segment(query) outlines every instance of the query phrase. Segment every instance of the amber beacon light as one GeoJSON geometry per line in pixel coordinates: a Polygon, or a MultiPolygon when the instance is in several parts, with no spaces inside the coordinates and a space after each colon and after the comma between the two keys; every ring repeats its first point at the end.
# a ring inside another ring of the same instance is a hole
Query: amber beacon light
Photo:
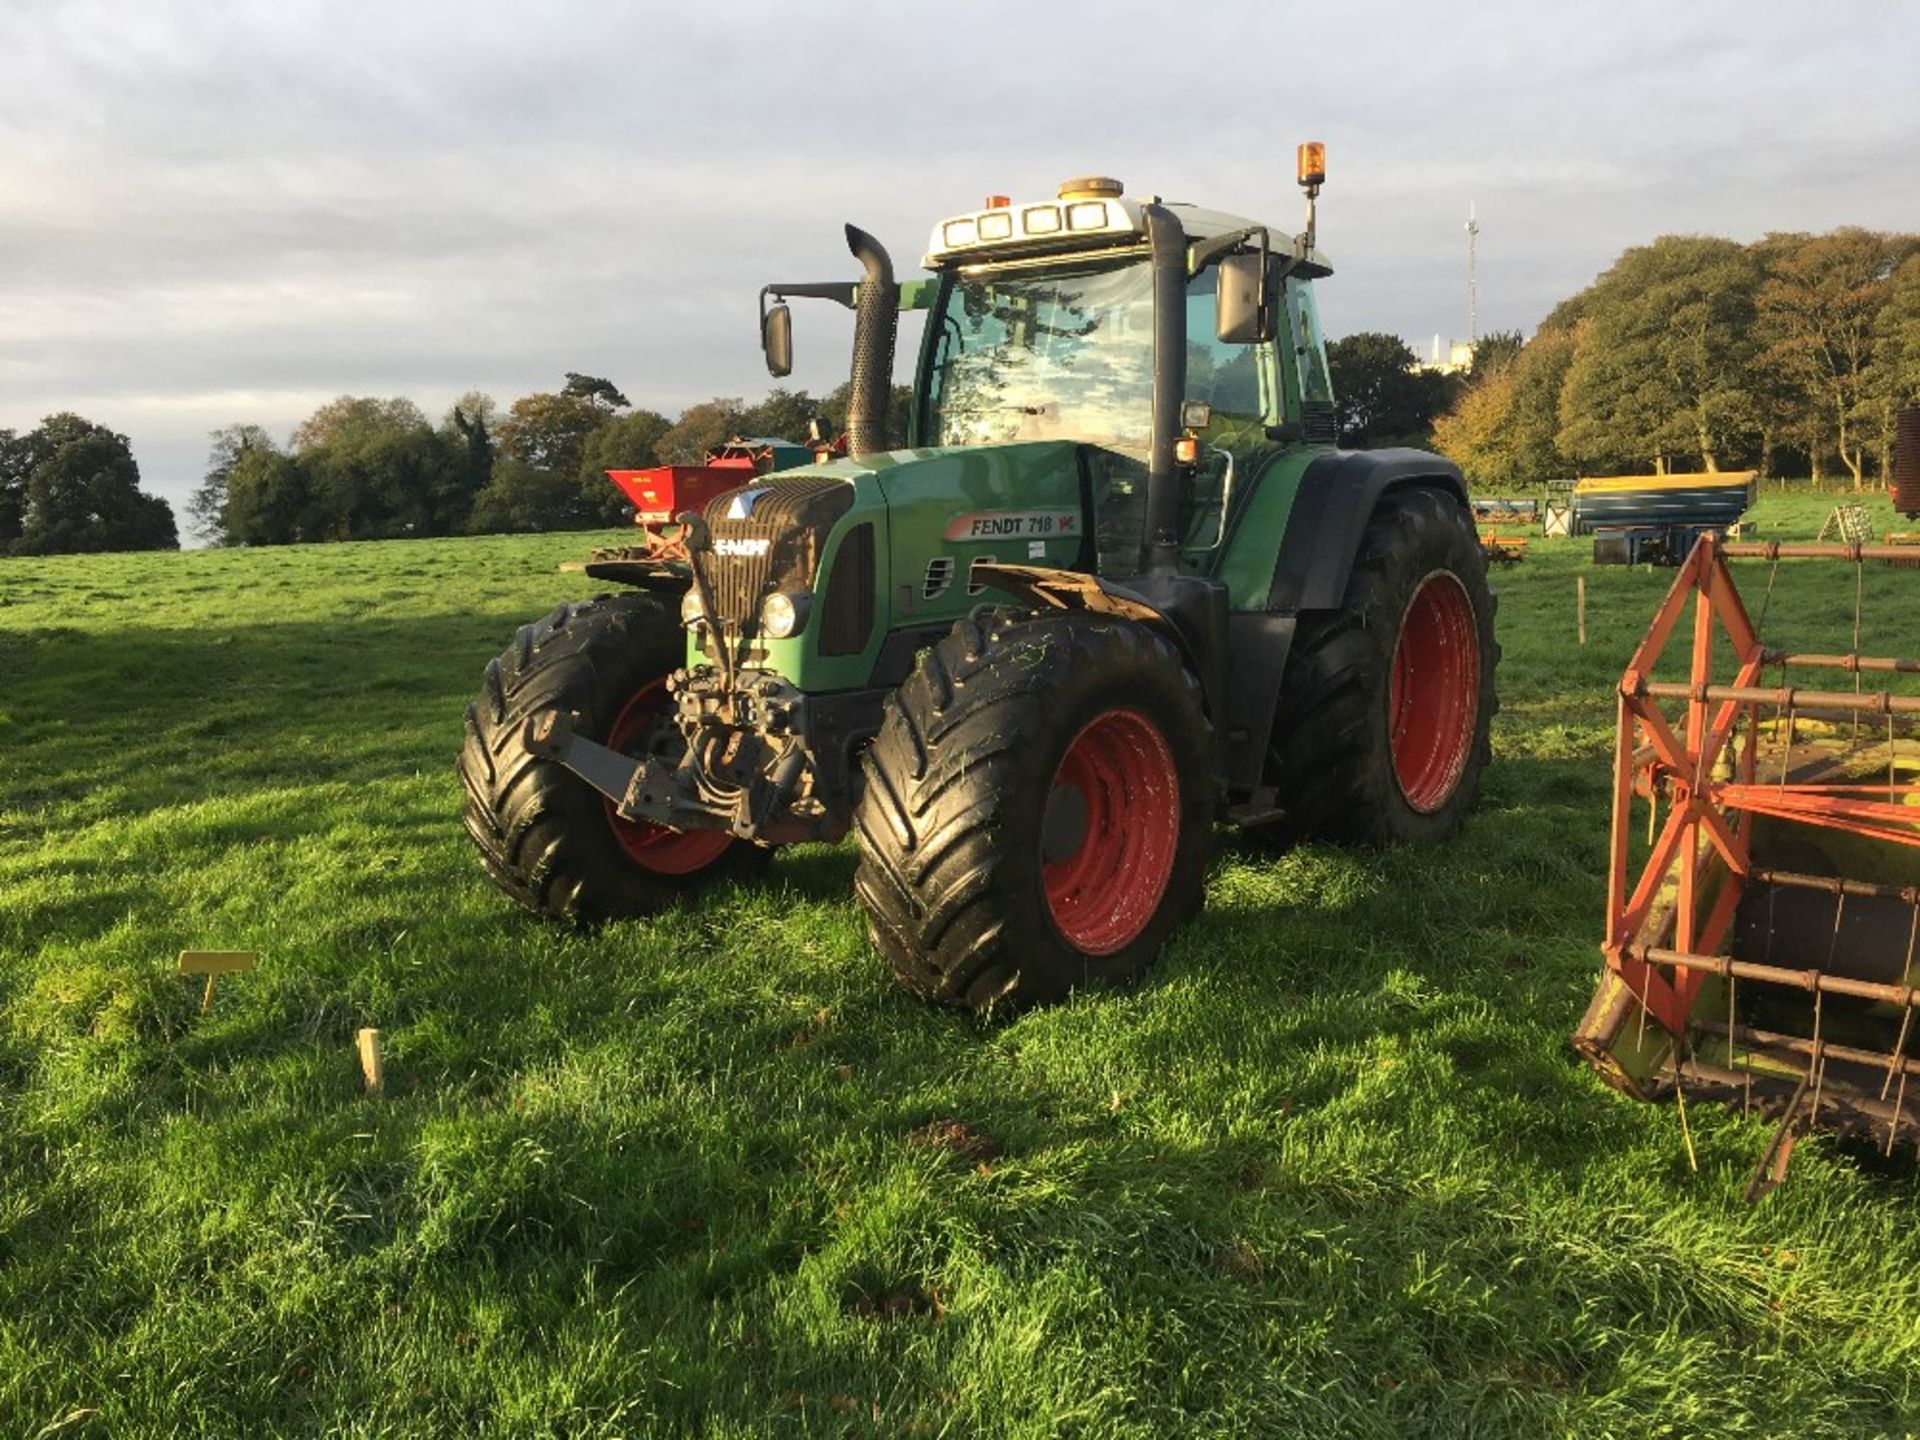
{"type": "Polygon", "coordinates": [[[1325,182],[1325,145],[1318,141],[1299,144],[1297,152],[1298,183],[1303,187],[1316,188],[1325,182]]]}

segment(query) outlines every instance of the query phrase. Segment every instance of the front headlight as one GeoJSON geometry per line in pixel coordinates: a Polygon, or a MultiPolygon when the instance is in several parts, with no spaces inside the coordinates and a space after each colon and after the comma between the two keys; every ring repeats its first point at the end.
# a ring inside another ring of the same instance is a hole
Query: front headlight
{"type": "Polygon", "coordinates": [[[759,629],[762,636],[774,639],[783,639],[794,635],[804,623],[807,596],[796,597],[780,592],[774,592],[766,597],[762,606],[759,629]]]}
{"type": "Polygon", "coordinates": [[[683,597],[680,609],[681,624],[690,628],[697,626],[706,619],[698,588],[689,588],[683,597]]]}

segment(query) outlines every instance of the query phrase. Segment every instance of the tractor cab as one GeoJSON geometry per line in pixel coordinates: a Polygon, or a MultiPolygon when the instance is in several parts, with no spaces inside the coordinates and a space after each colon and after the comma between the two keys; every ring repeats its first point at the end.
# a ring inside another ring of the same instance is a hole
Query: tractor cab
{"type": "Polygon", "coordinates": [[[1291,439],[1333,438],[1325,353],[1309,281],[1330,269],[1318,254],[1265,255],[1273,229],[1259,222],[1183,204],[1126,199],[1117,180],[1069,180],[1052,201],[1016,205],[994,196],[986,208],[936,224],[924,263],[935,273],[916,383],[912,443],[933,447],[998,445],[1065,439],[1084,447],[1098,574],[1127,577],[1139,570],[1154,447],[1161,368],[1178,372],[1178,547],[1183,567],[1203,570],[1222,542],[1237,483],[1243,488],[1267,456],[1291,439]],[[1177,286],[1156,269],[1147,206],[1170,216],[1186,245],[1177,286]],[[1269,310],[1263,290],[1277,285],[1284,297],[1285,324],[1262,323],[1244,309],[1269,310]]]}
{"type": "Polygon", "coordinates": [[[1122,579],[1158,565],[1204,574],[1214,570],[1239,498],[1274,451],[1294,442],[1332,443],[1336,429],[1325,349],[1310,282],[1331,270],[1314,246],[1313,199],[1324,176],[1323,150],[1303,145],[1300,176],[1310,198],[1306,231],[1294,238],[1263,222],[1183,203],[1126,197],[1120,182],[1103,176],[1068,180],[1051,199],[1023,202],[992,195],[983,209],[945,217],[933,227],[923,262],[934,278],[895,285],[887,262],[856,286],[770,285],[762,295],[762,339],[772,374],[791,371],[789,296],[831,297],[860,311],[862,328],[887,328],[886,336],[856,337],[855,402],[863,352],[891,354],[894,309],[929,311],[918,362],[907,436],[865,435],[868,445],[942,451],[1064,441],[1077,447],[1084,505],[1079,524],[1097,540],[1071,567],[1122,579]]]}

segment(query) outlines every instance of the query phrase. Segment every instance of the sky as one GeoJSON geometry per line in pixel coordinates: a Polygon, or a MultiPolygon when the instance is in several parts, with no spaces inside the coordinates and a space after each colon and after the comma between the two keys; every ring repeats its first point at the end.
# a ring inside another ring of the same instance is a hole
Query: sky
{"type": "MultiPolygon", "coordinates": [[[[754,315],[764,282],[853,277],[841,225],[852,220],[883,239],[903,275],[914,275],[934,221],[999,193],[1044,199],[1068,176],[1111,174],[1129,188],[1299,227],[1294,145],[1319,138],[1329,151],[1318,236],[1337,273],[1319,287],[1327,332],[1392,331],[1419,349],[1467,333],[1465,217],[1478,214],[1478,328],[1528,330],[1629,246],[1674,231],[1754,237],[1847,224],[1920,231],[1920,6],[1908,0],[1402,3],[952,3],[934,8],[872,0],[599,4],[327,0],[327,4],[0,1],[0,429],[69,409],[130,436],[146,487],[180,506],[204,472],[208,431],[246,421],[283,435],[337,394],[408,395],[434,418],[470,388],[507,402],[577,371],[612,378],[635,403],[669,413],[709,396],[765,393],[754,315]]],[[[824,393],[845,377],[849,324],[833,306],[798,303],[793,384],[824,393]]]]}

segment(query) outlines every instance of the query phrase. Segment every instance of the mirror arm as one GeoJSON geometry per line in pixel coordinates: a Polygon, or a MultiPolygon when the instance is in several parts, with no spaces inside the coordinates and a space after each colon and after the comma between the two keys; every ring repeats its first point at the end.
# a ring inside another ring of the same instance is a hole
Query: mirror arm
{"type": "Polygon", "coordinates": [[[1189,276],[1195,276],[1223,255],[1233,251],[1257,234],[1262,237],[1262,251],[1266,249],[1266,238],[1267,231],[1265,226],[1252,226],[1244,229],[1195,243],[1191,248],[1189,263],[1189,276]]]}
{"type": "Polygon", "coordinates": [[[780,300],[795,298],[821,298],[831,300],[850,310],[855,307],[857,283],[849,281],[835,282],[777,283],[764,286],[761,292],[760,301],[763,315],[769,297],[780,300]]]}
{"type": "Polygon", "coordinates": [[[850,310],[855,306],[857,284],[853,282],[805,282],[807,283],[770,284],[763,287],[759,295],[760,333],[765,334],[769,299],[782,300],[790,298],[822,298],[832,300],[850,310]]]}

